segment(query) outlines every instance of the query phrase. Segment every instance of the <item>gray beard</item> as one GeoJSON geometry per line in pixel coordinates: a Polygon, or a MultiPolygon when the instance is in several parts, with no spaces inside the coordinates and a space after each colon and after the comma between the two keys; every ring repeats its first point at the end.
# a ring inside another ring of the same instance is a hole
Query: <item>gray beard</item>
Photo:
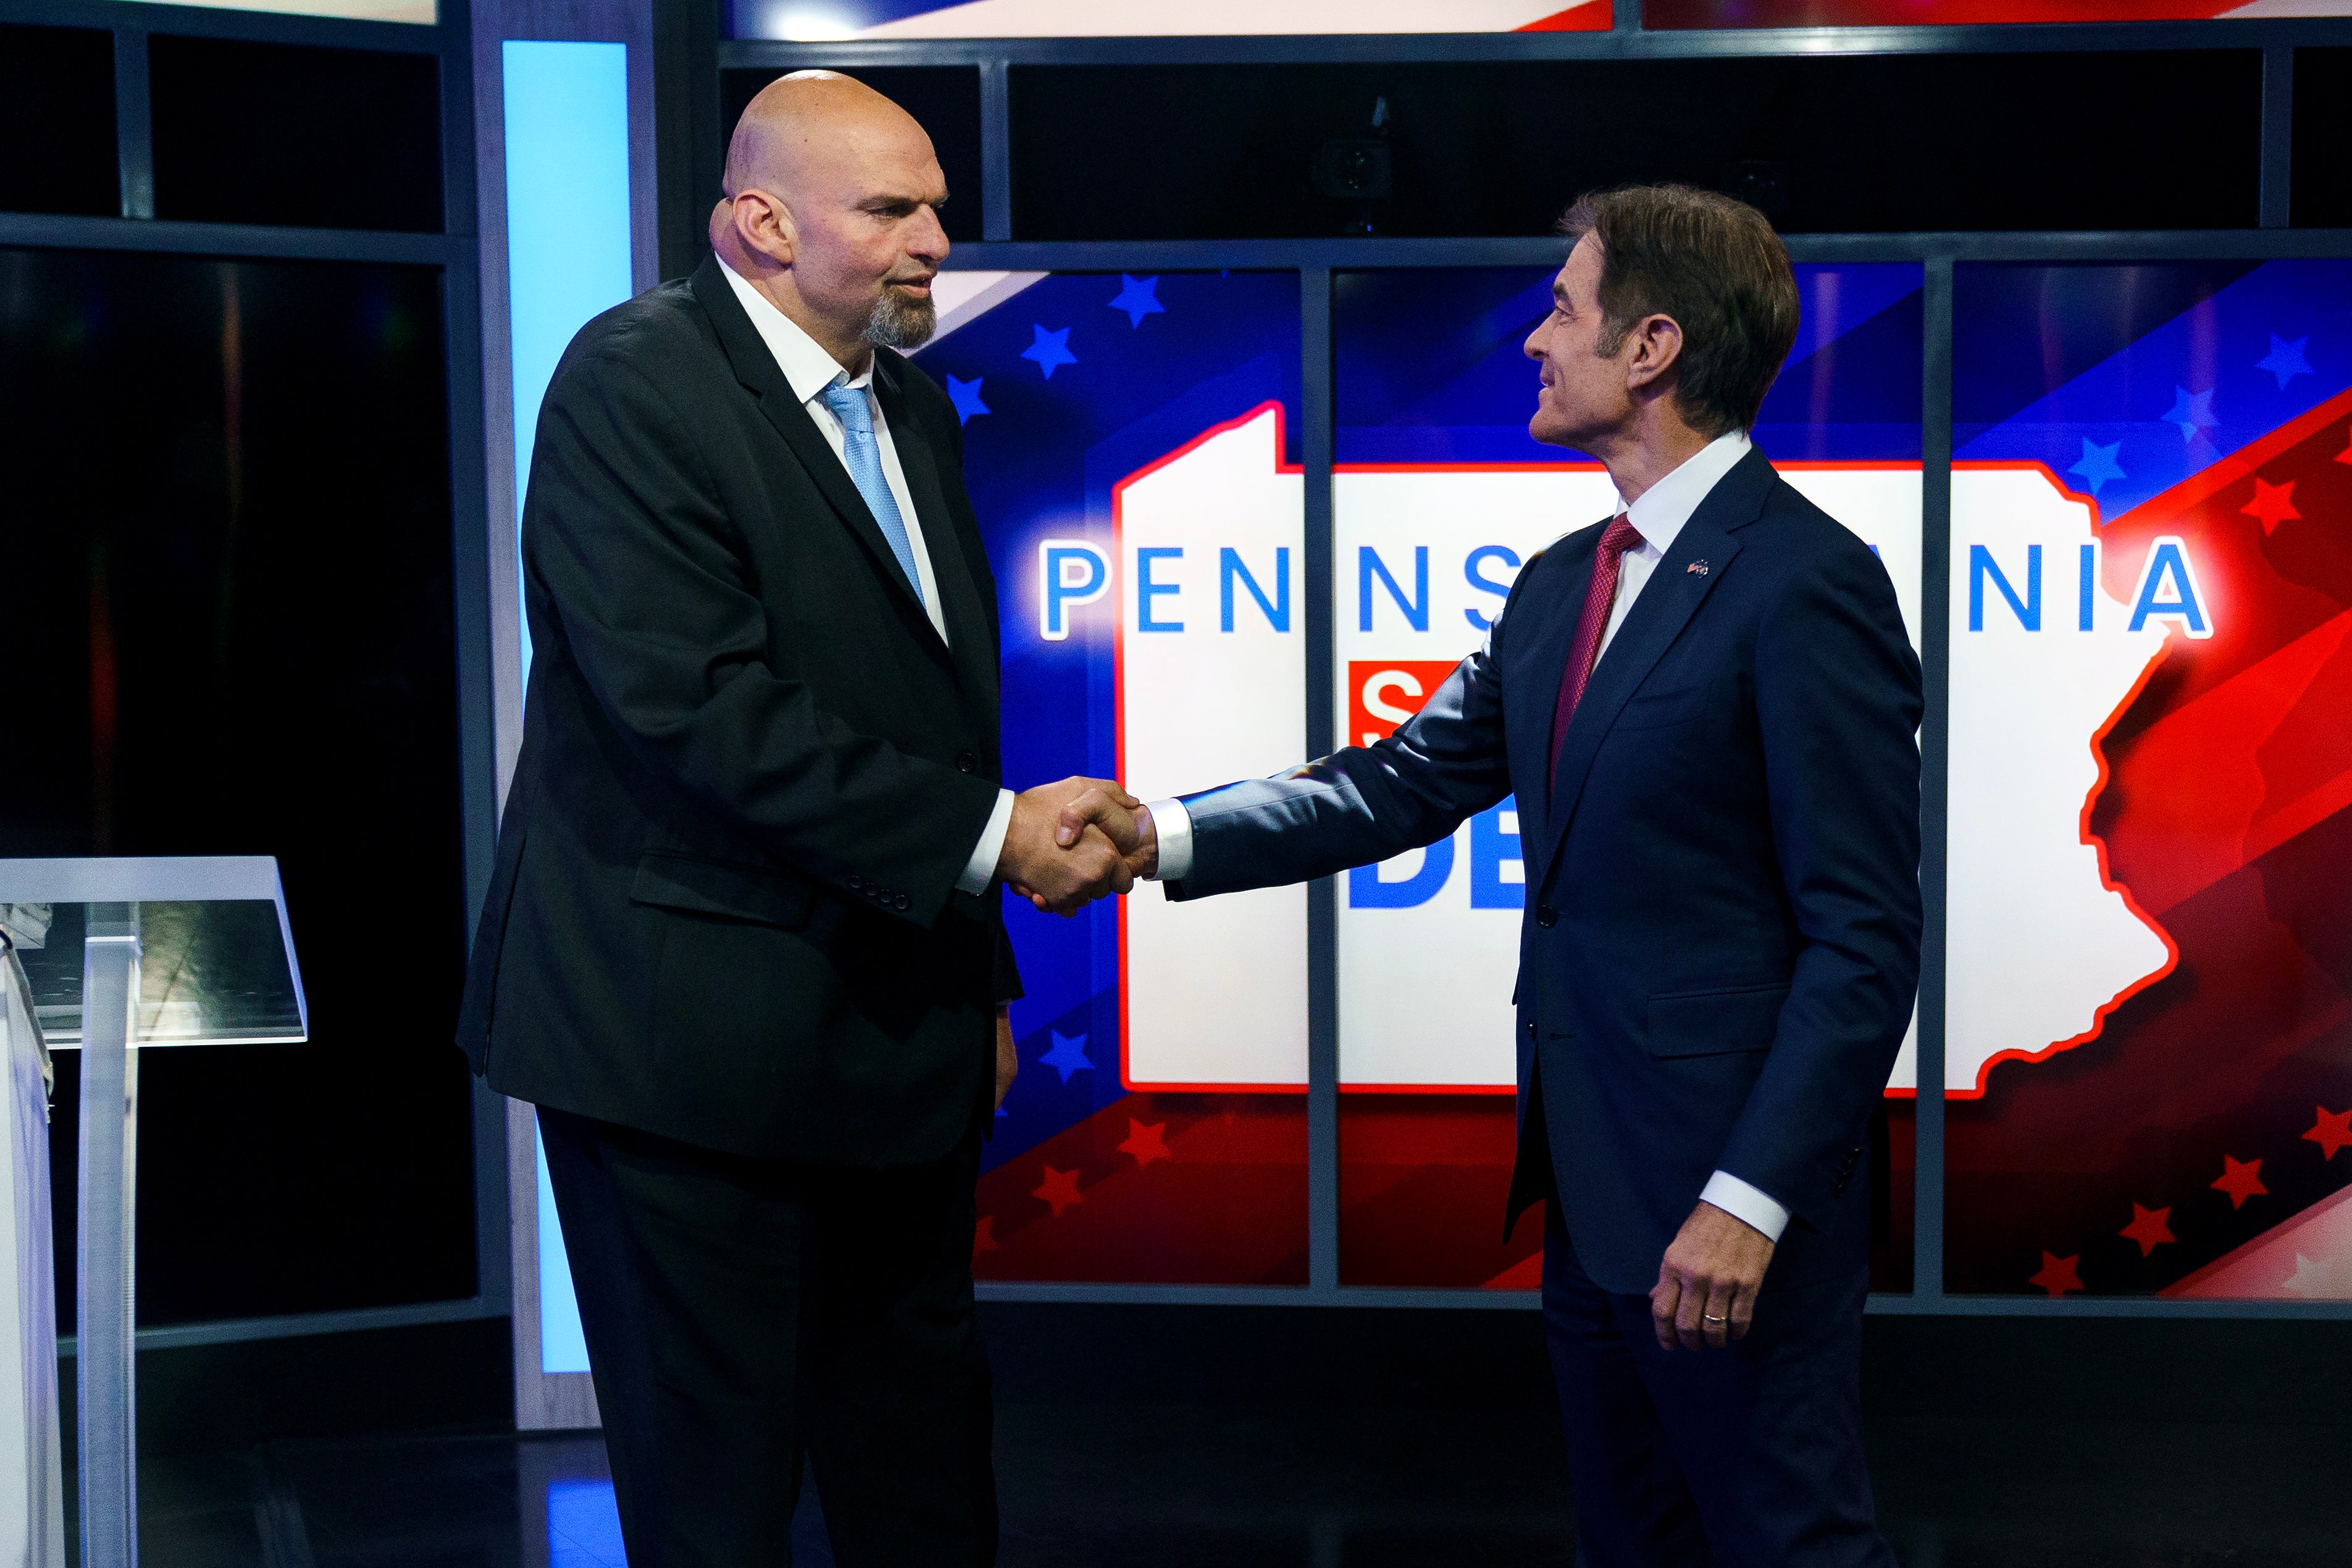
{"type": "Polygon", "coordinates": [[[903,350],[919,348],[931,338],[936,321],[935,307],[928,297],[917,301],[904,298],[887,288],[877,303],[863,331],[862,340],[869,344],[903,350]]]}

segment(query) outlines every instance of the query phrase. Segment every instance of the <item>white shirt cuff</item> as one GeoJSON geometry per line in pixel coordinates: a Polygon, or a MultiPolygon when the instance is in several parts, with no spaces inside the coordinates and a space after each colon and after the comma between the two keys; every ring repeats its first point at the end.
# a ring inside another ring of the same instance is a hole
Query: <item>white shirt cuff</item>
{"type": "Polygon", "coordinates": [[[984,894],[993,880],[1012,820],[1015,795],[1009,789],[1001,789],[995,806],[966,867],[955,885],[957,891],[974,895],[984,894]]]}
{"type": "Polygon", "coordinates": [[[1157,867],[1148,880],[1166,882],[1181,880],[1191,870],[1193,852],[1192,827],[1188,810],[1176,799],[1146,803],[1153,823],[1158,847],[1157,867]]]}
{"type": "Polygon", "coordinates": [[[1786,1207],[1754,1186],[1722,1170],[1715,1171],[1703,1190],[1701,1199],[1743,1221],[1777,1244],[1785,1229],[1790,1215],[1786,1207]]]}

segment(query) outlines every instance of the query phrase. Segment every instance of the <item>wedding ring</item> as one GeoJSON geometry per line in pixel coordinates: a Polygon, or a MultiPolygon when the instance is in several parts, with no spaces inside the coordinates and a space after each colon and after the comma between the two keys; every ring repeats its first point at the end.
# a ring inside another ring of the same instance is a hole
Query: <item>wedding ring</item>
{"type": "Polygon", "coordinates": [[[1727,1322],[1727,1317],[1710,1314],[1702,1314],[1702,1321],[1708,1322],[1727,1322]]]}

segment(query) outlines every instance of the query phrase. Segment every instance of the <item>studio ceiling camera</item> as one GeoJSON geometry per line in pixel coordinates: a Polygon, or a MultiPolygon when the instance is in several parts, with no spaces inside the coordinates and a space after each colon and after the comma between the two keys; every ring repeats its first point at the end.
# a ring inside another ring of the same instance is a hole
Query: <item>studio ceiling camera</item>
{"type": "Polygon", "coordinates": [[[1327,140],[1317,152],[1312,169],[1312,183],[1319,195],[1357,203],[1356,214],[1343,233],[1368,235],[1375,232],[1371,203],[1388,198],[1391,193],[1391,149],[1385,133],[1389,117],[1387,101],[1383,96],[1376,99],[1370,122],[1377,136],[1327,140]]]}

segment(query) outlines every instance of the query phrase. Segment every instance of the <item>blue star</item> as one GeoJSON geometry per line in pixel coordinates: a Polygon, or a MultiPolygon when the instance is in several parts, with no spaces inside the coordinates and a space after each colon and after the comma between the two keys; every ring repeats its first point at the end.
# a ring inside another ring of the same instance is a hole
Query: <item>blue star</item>
{"type": "Polygon", "coordinates": [[[966,382],[950,374],[946,375],[947,390],[959,416],[959,425],[968,423],[971,417],[991,412],[982,400],[980,391],[983,378],[975,378],[966,382]]]}
{"type": "Polygon", "coordinates": [[[2294,376],[2314,373],[2304,354],[2309,337],[2289,342],[2272,333],[2270,339],[2271,349],[2268,356],[2258,361],[2256,368],[2269,371],[2276,377],[2278,390],[2284,391],[2294,376]]]}
{"type": "Polygon", "coordinates": [[[1077,363],[1076,358],[1067,350],[1066,343],[1070,328],[1050,332],[1040,324],[1033,324],[1034,339],[1031,347],[1021,353],[1019,357],[1035,361],[1040,367],[1045,379],[1049,380],[1057,365],[1077,363]]]}
{"type": "Polygon", "coordinates": [[[1093,1064],[1087,1058],[1085,1048],[1087,1037],[1084,1033],[1069,1038],[1049,1030],[1052,1048],[1039,1057],[1041,1064],[1053,1067],[1057,1071],[1064,1084],[1067,1083],[1074,1073],[1080,1071],[1092,1071],[1093,1064]]]}
{"type": "Polygon", "coordinates": [[[2184,388],[2176,386],[2177,399],[2174,407],[2163,417],[2166,422],[2174,423],[2180,429],[2185,444],[2194,442],[2202,429],[2215,427],[2220,423],[2211,413],[2212,391],[2192,395],[2184,388]]]}
{"type": "Polygon", "coordinates": [[[1109,304],[1109,308],[1124,310],[1129,315],[1131,327],[1139,328],[1144,316],[1155,313],[1164,313],[1165,308],[1156,298],[1157,277],[1140,279],[1122,273],[1123,289],[1109,304]]]}
{"type": "Polygon", "coordinates": [[[2068,470],[2069,474],[2083,477],[2089,485],[2095,498],[2105,482],[2127,477],[2116,460],[2121,442],[2101,447],[2084,437],[2081,461],[2068,470]]]}

